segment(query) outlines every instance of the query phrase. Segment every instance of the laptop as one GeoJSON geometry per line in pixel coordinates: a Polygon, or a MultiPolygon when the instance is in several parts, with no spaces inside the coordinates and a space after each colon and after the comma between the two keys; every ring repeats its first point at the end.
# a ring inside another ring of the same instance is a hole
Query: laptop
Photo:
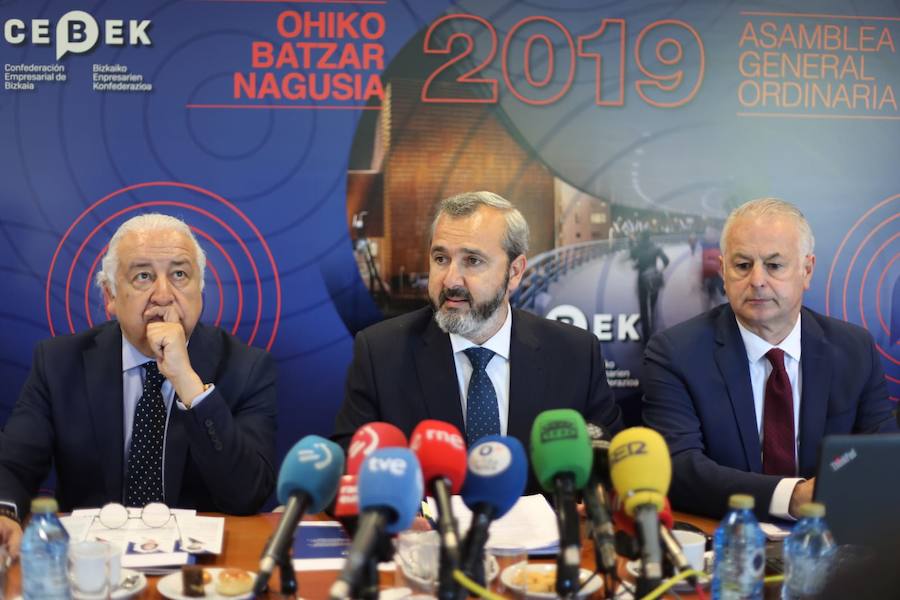
{"type": "Polygon", "coordinates": [[[814,496],[815,500],[824,504],[826,508],[825,519],[838,544],[864,546],[876,549],[897,551],[900,547],[900,434],[873,434],[869,435],[833,435],[825,437],[820,448],[820,458],[814,496]]]}

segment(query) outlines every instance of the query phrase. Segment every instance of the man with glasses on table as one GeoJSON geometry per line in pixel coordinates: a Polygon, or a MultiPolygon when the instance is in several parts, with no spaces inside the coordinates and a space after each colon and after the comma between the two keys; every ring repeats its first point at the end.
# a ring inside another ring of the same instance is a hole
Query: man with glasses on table
{"type": "Polygon", "coordinates": [[[276,372],[273,359],[263,350],[250,347],[220,328],[200,324],[205,255],[188,226],[181,220],[162,214],[144,214],[128,220],[115,232],[96,278],[108,313],[116,318],[85,332],[43,341],[35,349],[31,372],[0,437],[0,541],[6,541],[16,556],[30,500],[54,464],[57,478],[56,495],[62,511],[117,502],[140,507],[153,502],[206,511],[245,514],[258,512],[275,485],[276,372]]]}

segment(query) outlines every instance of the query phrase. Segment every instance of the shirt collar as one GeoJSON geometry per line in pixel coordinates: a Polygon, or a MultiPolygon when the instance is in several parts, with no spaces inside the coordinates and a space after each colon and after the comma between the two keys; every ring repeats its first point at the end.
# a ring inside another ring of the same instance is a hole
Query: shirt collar
{"type": "MultiPolygon", "coordinates": [[[[507,315],[503,324],[499,330],[481,346],[491,350],[496,354],[508,361],[511,336],[511,328],[512,312],[511,307],[507,303],[507,315]]],[[[451,333],[449,334],[452,347],[454,353],[461,352],[470,347],[478,346],[461,335],[451,333]]]]}
{"type": "Polygon", "coordinates": [[[152,357],[148,357],[145,355],[127,340],[123,333],[122,338],[122,367],[123,373],[128,371],[133,368],[141,366],[147,362],[156,360],[152,357]]]}
{"type": "Polygon", "coordinates": [[[799,314],[797,320],[789,335],[779,344],[773,345],[746,328],[736,319],[747,354],[748,358],[751,363],[758,361],[771,349],[776,347],[782,350],[794,360],[799,361],[801,354],[801,318],[799,314]]]}

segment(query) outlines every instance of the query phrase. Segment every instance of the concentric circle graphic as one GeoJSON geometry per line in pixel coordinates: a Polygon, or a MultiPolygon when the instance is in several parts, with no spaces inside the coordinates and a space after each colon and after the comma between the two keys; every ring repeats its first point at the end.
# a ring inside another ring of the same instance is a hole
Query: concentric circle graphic
{"type": "Polygon", "coordinates": [[[900,217],[900,194],[894,194],[877,203],[856,220],[841,240],[829,270],[826,286],[825,314],[862,325],[873,335],[878,352],[888,363],[887,380],[894,384],[900,384],[900,294],[900,261],[900,235],[897,222],[900,217]]]}
{"type": "Polygon", "coordinates": [[[281,284],[276,264],[268,243],[256,226],[241,210],[220,195],[195,185],[169,181],[156,181],[135,184],[116,190],[93,203],[76,218],[63,235],[56,248],[48,269],[45,290],[45,310],[51,334],[77,331],[109,318],[101,302],[99,292],[92,284],[109,239],[117,227],[127,219],[142,213],[161,212],[185,219],[207,254],[208,277],[204,295],[204,320],[225,328],[250,344],[266,338],[265,349],[271,349],[277,334],[282,306],[281,284]]]}

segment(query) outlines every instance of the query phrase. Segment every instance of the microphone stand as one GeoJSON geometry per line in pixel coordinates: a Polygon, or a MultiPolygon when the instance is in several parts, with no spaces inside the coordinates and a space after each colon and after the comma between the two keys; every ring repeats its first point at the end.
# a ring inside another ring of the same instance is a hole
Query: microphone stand
{"type": "Polygon", "coordinates": [[[575,485],[572,477],[569,473],[558,475],[554,478],[554,501],[560,538],[560,547],[557,559],[557,576],[555,591],[560,598],[575,598],[579,585],[580,561],[580,539],[579,524],[575,499],[575,485]]]}
{"type": "Polygon", "coordinates": [[[382,534],[375,544],[377,549],[367,560],[362,572],[360,582],[352,589],[352,597],[362,600],[377,600],[379,597],[379,579],[378,566],[379,562],[390,562],[393,558],[394,550],[390,535],[382,534]]]}
{"type": "Polygon", "coordinates": [[[379,588],[378,571],[378,561],[375,556],[371,556],[367,560],[359,582],[353,589],[351,597],[363,600],[377,600],[379,595],[378,586],[379,588]]]}
{"type": "Polygon", "coordinates": [[[290,545],[282,554],[278,561],[280,573],[281,587],[280,591],[282,595],[286,595],[295,596],[298,590],[298,586],[292,561],[290,545]]]}
{"type": "MultiPolygon", "coordinates": [[[[280,573],[280,593],[283,595],[296,595],[298,588],[296,577],[292,562],[291,551],[291,547],[287,546],[278,556],[275,563],[280,573]]],[[[268,579],[262,580],[258,578],[253,589],[254,597],[259,597],[268,591],[268,579]]]]}
{"type": "Polygon", "coordinates": [[[458,587],[453,577],[453,571],[459,566],[459,541],[456,521],[452,513],[449,485],[445,478],[437,478],[432,483],[432,489],[438,508],[438,529],[441,539],[439,561],[438,586],[437,595],[439,600],[455,600],[458,591],[458,587]]]}

